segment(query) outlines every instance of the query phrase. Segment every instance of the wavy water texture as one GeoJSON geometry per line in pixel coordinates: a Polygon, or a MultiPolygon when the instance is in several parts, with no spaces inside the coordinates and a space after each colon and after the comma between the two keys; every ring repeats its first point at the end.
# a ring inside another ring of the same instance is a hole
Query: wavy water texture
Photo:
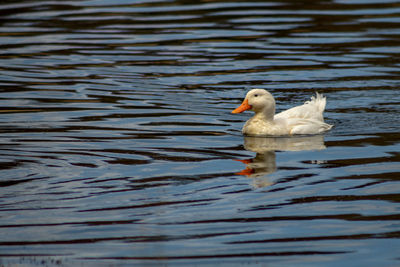
{"type": "Polygon", "coordinates": [[[399,90],[400,4],[396,1],[223,1],[144,0],[136,1],[2,1],[0,7],[0,262],[3,266],[28,265],[87,266],[174,265],[329,266],[399,266],[399,248],[400,98],[399,90]],[[242,100],[247,90],[255,87],[268,89],[276,98],[278,111],[301,104],[317,91],[327,96],[326,121],[336,126],[324,136],[303,136],[296,138],[243,138],[239,130],[250,114],[235,115],[230,113],[242,100]]]}

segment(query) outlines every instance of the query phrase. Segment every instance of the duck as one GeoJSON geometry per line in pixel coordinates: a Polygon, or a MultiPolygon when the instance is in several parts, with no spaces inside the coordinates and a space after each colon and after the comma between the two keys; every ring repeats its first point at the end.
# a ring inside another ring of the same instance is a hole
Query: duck
{"type": "Polygon", "coordinates": [[[242,129],[242,134],[249,136],[280,136],[303,135],[321,134],[329,130],[334,126],[324,122],[323,114],[326,104],[326,97],[316,91],[316,95],[311,97],[311,101],[306,101],[303,105],[297,106],[276,114],[275,113],[276,104],[274,98],[271,93],[264,89],[252,89],[247,94],[241,105],[232,111],[233,114],[241,113],[247,110],[253,111],[256,114],[246,122],[242,129]]]}

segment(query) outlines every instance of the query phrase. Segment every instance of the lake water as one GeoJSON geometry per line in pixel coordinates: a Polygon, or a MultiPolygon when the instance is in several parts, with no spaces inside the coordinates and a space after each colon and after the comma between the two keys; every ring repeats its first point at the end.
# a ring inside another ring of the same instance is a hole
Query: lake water
{"type": "Polygon", "coordinates": [[[376,0],[288,1],[169,1],[165,0],[111,1],[103,0],[71,1],[1,1],[0,8],[0,262],[3,266],[268,266],[400,266],[400,6],[400,2],[376,0]],[[326,122],[336,126],[326,135],[285,138],[243,138],[240,128],[252,113],[232,114],[250,88],[266,88],[276,97],[278,111],[301,104],[317,91],[327,96],[326,122]]]}

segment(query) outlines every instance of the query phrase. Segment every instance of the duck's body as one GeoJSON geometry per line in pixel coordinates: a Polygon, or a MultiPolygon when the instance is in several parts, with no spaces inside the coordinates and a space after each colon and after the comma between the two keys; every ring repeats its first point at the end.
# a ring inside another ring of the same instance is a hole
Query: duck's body
{"type": "Polygon", "coordinates": [[[322,133],[332,128],[332,126],[324,122],[323,113],[326,103],[326,98],[317,93],[315,97],[311,97],[311,100],[300,106],[294,107],[275,115],[275,101],[272,95],[267,91],[263,89],[253,89],[247,93],[246,97],[241,106],[234,110],[232,113],[240,113],[246,110],[251,110],[255,112],[254,116],[246,122],[242,130],[243,134],[248,135],[269,135],[278,136],[300,134],[317,134],[322,133]]]}

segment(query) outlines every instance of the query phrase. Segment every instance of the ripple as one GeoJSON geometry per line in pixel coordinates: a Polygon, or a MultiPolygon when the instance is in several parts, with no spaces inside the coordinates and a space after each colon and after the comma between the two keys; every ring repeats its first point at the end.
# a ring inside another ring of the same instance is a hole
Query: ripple
{"type": "Polygon", "coordinates": [[[95,1],[1,3],[0,10],[5,22],[1,25],[0,60],[0,173],[1,256],[3,265],[156,265],[299,265],[396,265],[398,257],[392,248],[398,246],[399,103],[398,88],[399,6],[395,1],[271,2],[202,1],[197,3],[177,1],[95,1]],[[303,103],[317,90],[327,96],[326,120],[336,126],[324,136],[289,138],[243,138],[239,130],[250,114],[233,115],[231,111],[252,87],[267,88],[275,97],[279,111],[303,103]]]}

